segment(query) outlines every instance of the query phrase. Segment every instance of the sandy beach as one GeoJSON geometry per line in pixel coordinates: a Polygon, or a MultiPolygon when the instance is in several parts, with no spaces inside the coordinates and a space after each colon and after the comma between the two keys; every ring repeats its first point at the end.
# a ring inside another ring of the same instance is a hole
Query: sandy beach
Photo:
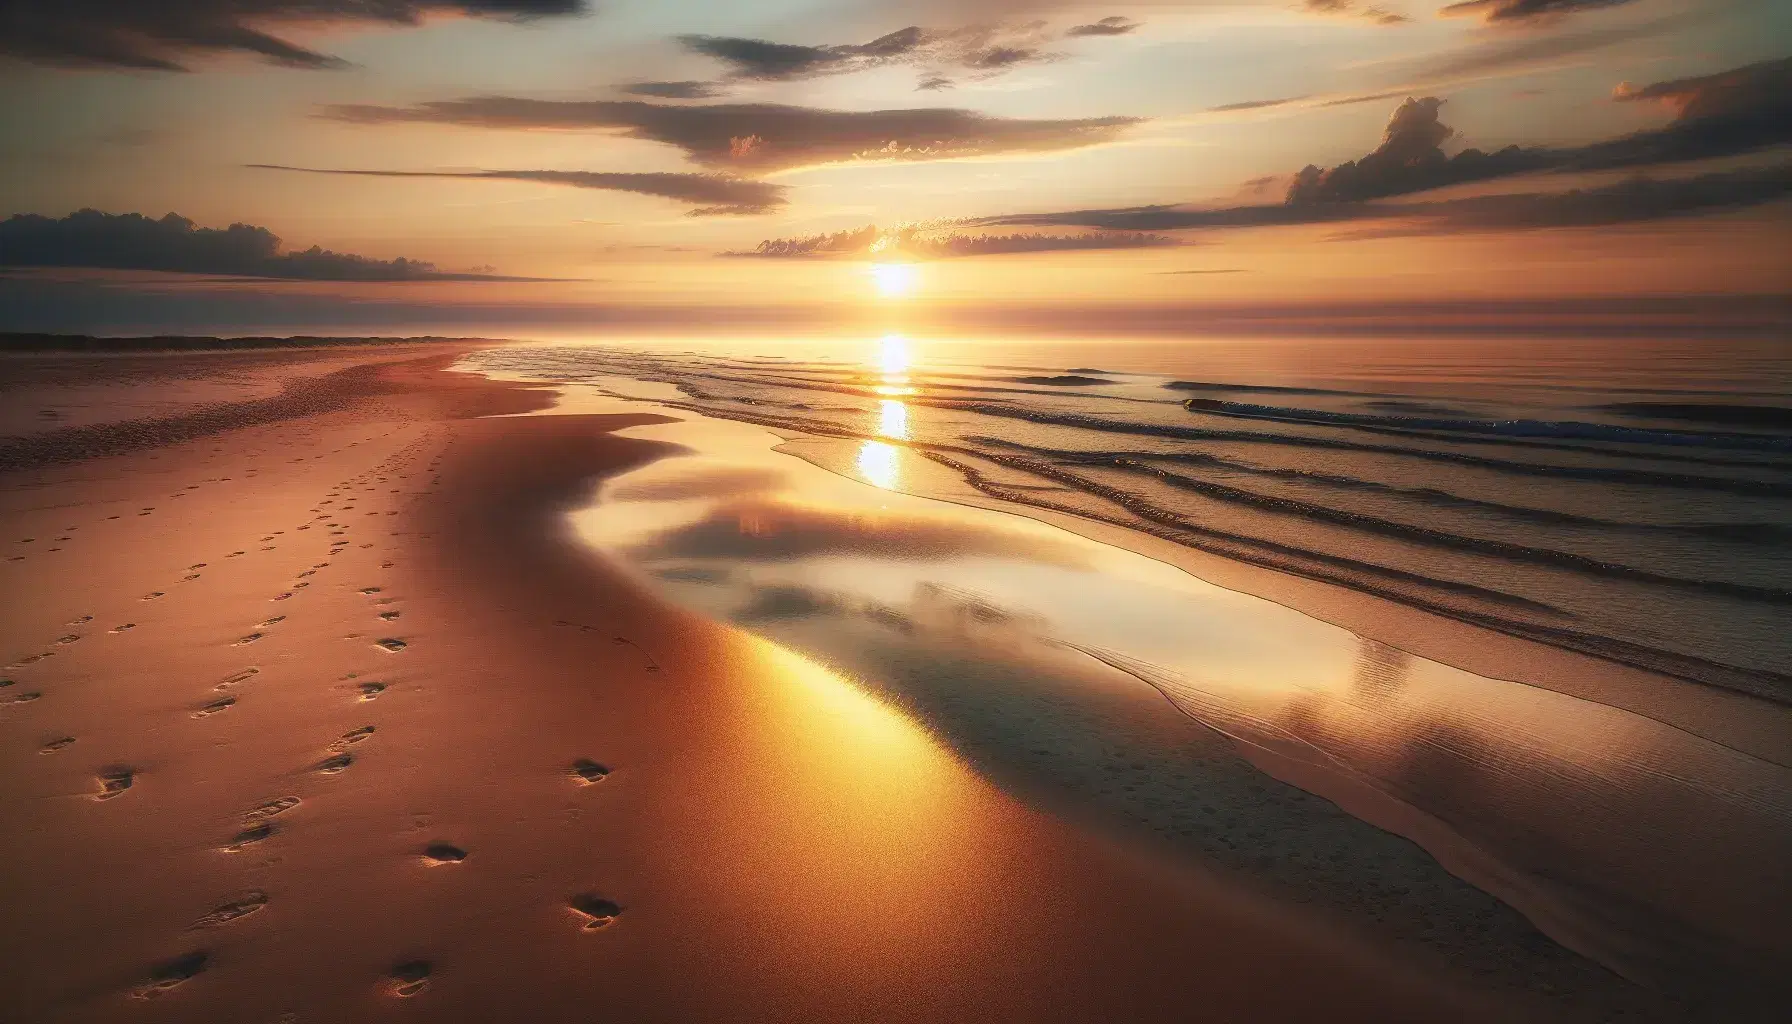
{"type": "MultiPolygon", "coordinates": [[[[0,987],[8,1021],[695,1020],[1539,1020],[1540,1005],[1510,1005],[1348,933],[1003,793],[906,718],[833,673],[776,646],[662,603],[570,536],[564,517],[602,479],[675,449],[610,433],[654,416],[508,416],[550,406],[552,392],[445,371],[466,345],[160,356],[159,409],[92,410],[73,425],[47,425],[0,440],[0,613],[0,760],[8,783],[0,792],[0,987]]],[[[80,405],[82,358],[100,375],[121,356],[10,357],[8,400],[80,405]]]]}

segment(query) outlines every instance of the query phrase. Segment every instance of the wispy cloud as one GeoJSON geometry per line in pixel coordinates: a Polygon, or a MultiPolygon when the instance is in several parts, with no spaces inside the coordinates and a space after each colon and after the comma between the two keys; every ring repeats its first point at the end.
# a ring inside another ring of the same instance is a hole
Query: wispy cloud
{"type": "Polygon", "coordinates": [[[1314,14],[1347,16],[1361,18],[1383,26],[1393,26],[1409,23],[1412,19],[1408,16],[1381,5],[1359,6],[1355,0],[1304,0],[1304,9],[1314,14]]]}
{"type": "Polygon", "coordinates": [[[618,87],[624,94],[663,99],[703,99],[714,98],[723,94],[724,90],[713,83],[705,81],[684,80],[680,81],[648,81],[627,83],[618,87]]]}
{"type": "Polygon", "coordinates": [[[1177,245],[1176,240],[1160,235],[1131,232],[1107,232],[1072,235],[1055,235],[1034,233],[972,234],[952,230],[915,227],[884,229],[871,225],[861,228],[817,235],[763,240],[753,250],[726,252],[726,256],[780,259],[792,259],[832,257],[938,259],[1061,251],[1079,251],[1153,248],[1177,245]]]}
{"type": "Polygon", "coordinates": [[[1140,27],[1140,23],[1122,16],[1108,16],[1091,23],[1072,26],[1064,35],[1071,37],[1111,36],[1130,34],[1140,27]]]}
{"type": "Polygon", "coordinates": [[[1003,118],[961,109],[943,108],[849,111],[771,104],[655,104],[639,101],[562,101],[492,96],[422,103],[407,107],[344,105],[326,108],[324,117],[359,124],[428,123],[525,130],[607,130],[678,147],[700,165],[746,173],[761,173],[856,161],[922,161],[1063,151],[1111,142],[1143,119],[1123,116],[1046,120],[1003,118]]]}
{"type": "Polygon", "coordinates": [[[268,25],[410,26],[431,15],[447,15],[514,20],[584,13],[586,0],[49,0],[6,0],[0,4],[0,54],[43,65],[129,68],[141,70],[182,71],[191,56],[232,53],[252,55],[289,67],[314,69],[344,66],[341,60],[283,39],[266,29],[268,25]]]}
{"type": "Polygon", "coordinates": [[[434,178],[531,182],[587,189],[627,192],[676,200],[698,205],[690,214],[694,216],[766,214],[786,204],[786,186],[718,174],[651,172],[605,172],[537,170],[420,171],[311,168],[269,164],[249,164],[254,168],[317,174],[405,178],[434,178]]]}
{"type": "Polygon", "coordinates": [[[1478,16],[1489,22],[1541,22],[1560,18],[1582,11],[1626,4],[1634,0],[1466,0],[1443,7],[1439,12],[1442,16],[1478,16]]]}
{"type": "Polygon", "coordinates": [[[1353,237],[1610,226],[1751,207],[1792,197],[1792,162],[1717,172],[1676,179],[1637,178],[1608,185],[1555,192],[1532,192],[1415,202],[1287,204],[1204,209],[1175,206],[1157,206],[1004,216],[979,220],[985,226],[1073,226],[1116,231],[1229,230],[1280,226],[1380,222],[1383,226],[1353,232],[1353,237]]]}

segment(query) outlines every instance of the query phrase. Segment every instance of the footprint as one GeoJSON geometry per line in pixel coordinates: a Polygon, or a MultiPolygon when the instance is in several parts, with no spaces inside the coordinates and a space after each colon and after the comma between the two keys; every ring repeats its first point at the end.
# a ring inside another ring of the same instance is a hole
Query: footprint
{"type": "Polygon", "coordinates": [[[588,759],[580,759],[575,761],[569,770],[569,774],[579,780],[582,785],[590,785],[601,781],[609,774],[610,768],[588,759]]]}
{"type": "Polygon", "coordinates": [[[149,983],[136,990],[134,994],[136,998],[151,999],[160,997],[204,971],[210,954],[205,951],[196,951],[156,965],[151,969],[149,983]]]}
{"type": "Polygon", "coordinates": [[[201,578],[201,574],[194,573],[183,577],[182,578],[181,582],[189,582],[201,578]]]}
{"type": "Polygon", "coordinates": [[[283,615],[278,615],[262,621],[257,626],[263,628],[270,627],[284,620],[287,616],[283,615]]]}
{"type": "Polygon", "coordinates": [[[134,769],[120,767],[103,770],[98,779],[101,785],[101,792],[94,798],[98,800],[109,800],[121,796],[134,785],[134,769]]]}
{"type": "Polygon", "coordinates": [[[424,991],[428,985],[428,979],[432,972],[432,967],[427,961],[407,961],[394,966],[388,977],[387,984],[387,992],[397,997],[412,997],[424,991]]]}
{"type": "Polygon", "coordinates": [[[143,597],[141,600],[148,601],[158,599],[163,596],[165,596],[165,592],[155,591],[157,592],[151,592],[143,597]]]}
{"type": "Polygon", "coordinates": [[[274,601],[284,601],[294,596],[289,592],[284,592],[271,599],[274,601]]]}
{"type": "Polygon", "coordinates": [[[259,668],[250,667],[228,676],[213,688],[220,690],[226,689],[247,681],[259,674],[259,668]]]}
{"type": "Polygon", "coordinates": [[[386,684],[375,682],[359,683],[360,701],[365,702],[375,700],[386,688],[386,684]]]}
{"type": "Polygon", "coordinates": [[[569,906],[575,913],[584,918],[583,929],[588,931],[601,929],[613,923],[623,910],[619,905],[609,900],[588,893],[575,895],[570,901],[569,906]]]}
{"type": "Polygon", "coordinates": [[[197,719],[211,716],[226,710],[236,704],[236,699],[232,697],[226,697],[207,704],[194,712],[191,717],[197,719]]]}
{"type": "Polygon", "coordinates": [[[378,616],[381,620],[389,621],[396,620],[401,617],[401,613],[397,611],[380,612],[378,616]]]}
{"type": "Polygon", "coordinates": [[[40,691],[28,691],[0,698],[0,704],[8,705],[29,703],[40,699],[42,695],[40,691]]]}
{"type": "Polygon", "coordinates": [[[422,855],[431,865],[439,865],[457,863],[464,861],[468,855],[464,850],[451,844],[443,843],[435,843],[425,848],[422,855]]]}
{"type": "Polygon", "coordinates": [[[113,628],[110,632],[114,634],[125,632],[135,627],[136,623],[124,623],[113,628]]]}
{"type": "Polygon", "coordinates": [[[75,634],[70,634],[58,638],[56,642],[60,645],[69,645],[79,641],[82,636],[75,634]]]}
{"type": "Polygon", "coordinates": [[[345,752],[331,757],[317,764],[313,770],[322,774],[338,774],[347,769],[352,764],[353,758],[345,752]]]}
{"type": "Polygon", "coordinates": [[[262,821],[245,828],[234,836],[229,844],[221,848],[222,852],[231,853],[240,852],[247,847],[266,840],[274,834],[275,828],[271,822],[262,821]]]}
{"type": "Polygon", "coordinates": [[[44,754],[54,753],[71,745],[76,741],[74,737],[63,737],[51,741],[41,747],[39,753],[44,754]]]}
{"type": "Polygon", "coordinates": [[[259,821],[274,817],[300,805],[301,801],[297,796],[282,796],[268,801],[244,813],[245,821],[259,821]]]}
{"type": "Polygon", "coordinates": [[[375,642],[375,646],[379,647],[389,652],[395,653],[403,650],[407,648],[408,644],[402,640],[394,638],[384,638],[375,642]]]}
{"type": "Polygon", "coordinates": [[[613,636],[612,643],[619,646],[625,645],[634,647],[643,657],[646,661],[645,671],[649,673],[656,673],[660,670],[657,661],[644,648],[634,641],[622,636],[613,636]]]}
{"type": "Polygon", "coordinates": [[[258,631],[239,638],[233,645],[236,646],[242,646],[254,643],[266,635],[258,631]]]}
{"type": "Polygon", "coordinates": [[[241,898],[220,906],[190,925],[188,930],[203,930],[215,928],[258,912],[266,906],[269,901],[267,894],[254,890],[241,898]]]}
{"type": "Polygon", "coordinates": [[[374,726],[366,726],[351,731],[342,735],[329,749],[333,751],[341,751],[372,736],[376,730],[374,726]]]}

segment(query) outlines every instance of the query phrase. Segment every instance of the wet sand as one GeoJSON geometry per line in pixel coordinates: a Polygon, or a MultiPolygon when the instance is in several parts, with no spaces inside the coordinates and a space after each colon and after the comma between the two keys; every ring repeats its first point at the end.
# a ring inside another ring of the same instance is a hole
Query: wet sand
{"type": "MultiPolygon", "coordinates": [[[[444,371],[455,349],[288,360],[245,401],[219,404],[214,394],[83,434],[78,426],[0,440],[0,652],[8,685],[0,688],[0,919],[0,995],[7,1020],[979,1020],[1537,1020],[1537,1007],[1504,1005],[1412,969],[1371,944],[1019,802],[974,774],[913,723],[826,670],[763,642],[660,603],[570,537],[563,517],[601,477],[667,454],[667,445],[609,435],[648,416],[481,417],[545,407],[549,394],[444,371]]],[[[236,356],[182,355],[184,380],[203,380],[236,356]]]]}

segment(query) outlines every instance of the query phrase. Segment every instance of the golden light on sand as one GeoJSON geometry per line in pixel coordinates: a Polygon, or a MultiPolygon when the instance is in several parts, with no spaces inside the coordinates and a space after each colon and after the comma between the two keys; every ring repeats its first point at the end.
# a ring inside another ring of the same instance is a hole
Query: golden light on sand
{"type": "Polygon", "coordinates": [[[899,481],[900,468],[899,451],[897,447],[882,441],[864,441],[859,451],[856,465],[861,476],[868,482],[882,489],[893,490],[899,481]]]}
{"type": "Polygon", "coordinates": [[[898,298],[907,296],[914,291],[918,283],[918,274],[915,265],[903,263],[874,263],[871,267],[871,272],[879,294],[888,298],[898,298]]]}

